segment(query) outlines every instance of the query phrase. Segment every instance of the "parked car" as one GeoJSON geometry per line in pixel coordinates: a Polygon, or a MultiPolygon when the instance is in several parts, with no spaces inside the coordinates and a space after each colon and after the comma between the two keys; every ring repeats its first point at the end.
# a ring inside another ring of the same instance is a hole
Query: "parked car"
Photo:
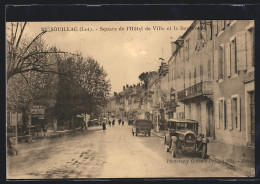
{"type": "Polygon", "coordinates": [[[184,151],[194,151],[200,153],[202,158],[206,158],[207,154],[207,143],[209,143],[209,140],[202,134],[198,134],[198,128],[199,124],[198,122],[194,120],[182,119],[170,119],[167,123],[168,130],[166,134],[165,135],[165,139],[164,143],[166,146],[166,150],[168,153],[171,149],[172,155],[175,158],[177,153],[181,153],[184,151]]]}
{"type": "Polygon", "coordinates": [[[89,127],[94,126],[98,126],[99,124],[97,119],[92,119],[94,120],[89,120],[88,125],[89,127]]]}
{"type": "Polygon", "coordinates": [[[145,135],[148,134],[148,136],[150,136],[152,127],[153,126],[152,121],[144,119],[138,119],[133,123],[132,132],[133,136],[135,133],[137,137],[138,133],[141,133],[145,135]]]}

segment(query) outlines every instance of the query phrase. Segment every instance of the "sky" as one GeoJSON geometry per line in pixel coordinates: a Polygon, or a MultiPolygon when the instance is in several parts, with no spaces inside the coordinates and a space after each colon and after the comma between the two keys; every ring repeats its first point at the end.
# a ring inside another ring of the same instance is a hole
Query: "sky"
{"type": "Polygon", "coordinates": [[[160,65],[161,60],[158,58],[164,58],[166,63],[172,55],[171,42],[174,41],[185,32],[192,22],[193,21],[91,21],[87,21],[85,22],[29,22],[25,31],[25,35],[32,38],[41,32],[42,29],[46,29],[50,31],[43,36],[48,45],[55,46],[61,50],[71,52],[81,52],[85,58],[89,56],[98,61],[104,68],[107,73],[112,86],[111,93],[122,91],[124,85],[131,85],[140,82],[138,77],[142,72],[157,71],[160,65]]]}

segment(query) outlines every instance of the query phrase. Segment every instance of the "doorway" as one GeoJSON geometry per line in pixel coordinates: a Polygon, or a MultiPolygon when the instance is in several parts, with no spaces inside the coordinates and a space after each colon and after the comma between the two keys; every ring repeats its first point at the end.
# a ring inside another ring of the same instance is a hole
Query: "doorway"
{"type": "Polygon", "coordinates": [[[206,133],[207,137],[212,137],[214,140],[215,136],[215,129],[213,117],[214,117],[213,114],[213,103],[211,99],[210,101],[208,101],[206,105],[207,109],[207,124],[206,133]]]}

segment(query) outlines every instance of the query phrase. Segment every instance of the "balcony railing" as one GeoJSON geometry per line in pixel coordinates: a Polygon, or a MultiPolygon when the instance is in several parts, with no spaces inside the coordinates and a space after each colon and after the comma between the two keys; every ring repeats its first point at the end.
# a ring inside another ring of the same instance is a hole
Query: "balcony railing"
{"type": "Polygon", "coordinates": [[[183,100],[192,98],[200,96],[205,96],[212,95],[213,93],[213,85],[212,81],[204,81],[187,88],[186,89],[179,92],[178,93],[178,100],[181,101],[183,100]]]}

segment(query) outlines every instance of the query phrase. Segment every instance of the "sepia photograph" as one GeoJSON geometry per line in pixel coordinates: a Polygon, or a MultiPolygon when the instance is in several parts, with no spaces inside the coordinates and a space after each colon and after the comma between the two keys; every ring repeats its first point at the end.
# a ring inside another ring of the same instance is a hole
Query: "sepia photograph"
{"type": "Polygon", "coordinates": [[[255,20],[155,20],[153,21],[48,21],[6,22],[6,179],[70,179],[115,178],[159,178],[230,177],[255,177],[255,20]]]}

